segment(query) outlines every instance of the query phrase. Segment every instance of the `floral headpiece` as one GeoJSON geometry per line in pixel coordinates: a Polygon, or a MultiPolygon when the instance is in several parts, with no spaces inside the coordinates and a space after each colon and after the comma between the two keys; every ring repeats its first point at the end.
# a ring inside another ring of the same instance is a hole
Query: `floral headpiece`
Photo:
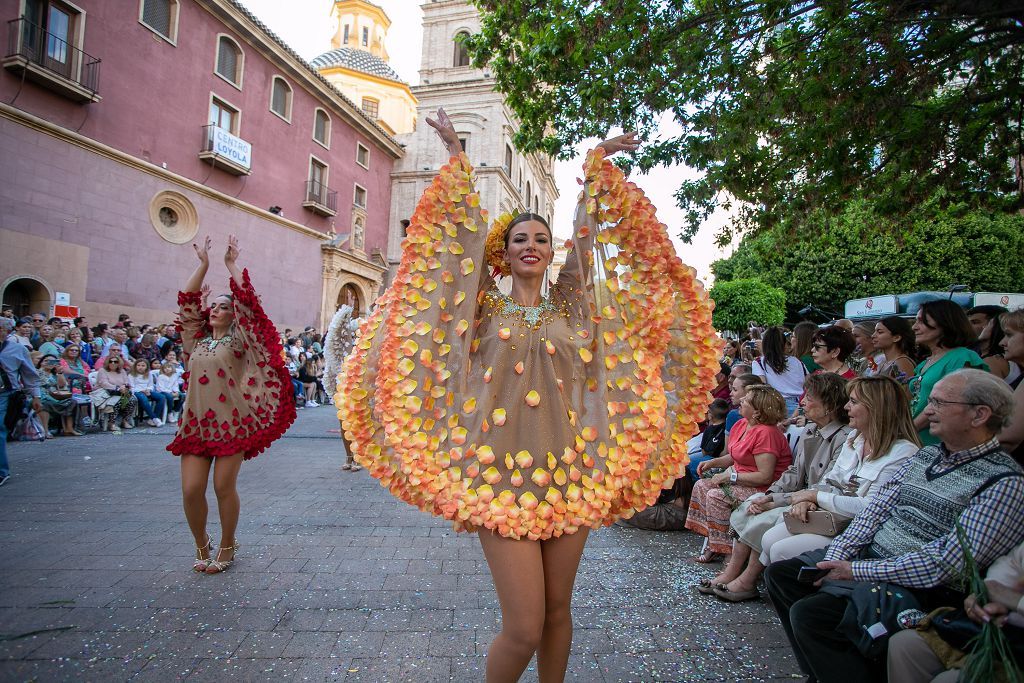
{"type": "Polygon", "coordinates": [[[503,276],[509,276],[511,272],[510,264],[504,260],[505,248],[505,238],[512,220],[516,214],[507,212],[500,215],[494,222],[487,236],[485,244],[485,255],[487,264],[492,267],[492,277],[503,276]]]}

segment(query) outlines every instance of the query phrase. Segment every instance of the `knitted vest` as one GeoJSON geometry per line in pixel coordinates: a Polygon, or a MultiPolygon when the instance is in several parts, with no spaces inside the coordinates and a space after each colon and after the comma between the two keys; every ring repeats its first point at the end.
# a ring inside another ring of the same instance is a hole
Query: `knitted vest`
{"type": "Polygon", "coordinates": [[[998,448],[989,451],[942,474],[935,474],[933,470],[938,465],[942,453],[939,446],[927,446],[915,455],[901,482],[897,502],[891,514],[875,535],[869,551],[870,555],[880,558],[894,557],[918,550],[928,543],[951,532],[955,527],[955,523],[972,499],[993,483],[1008,476],[1021,476],[1021,470],[1012,458],[998,448]]]}

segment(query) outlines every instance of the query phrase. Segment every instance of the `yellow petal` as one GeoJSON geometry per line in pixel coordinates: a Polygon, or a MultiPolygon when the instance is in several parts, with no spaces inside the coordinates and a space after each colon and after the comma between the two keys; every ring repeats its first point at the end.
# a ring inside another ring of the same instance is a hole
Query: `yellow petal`
{"type": "Polygon", "coordinates": [[[520,450],[515,456],[515,462],[520,468],[527,469],[533,465],[533,458],[529,451],[525,450],[520,450]]]}
{"type": "Polygon", "coordinates": [[[536,407],[540,402],[540,397],[539,393],[535,390],[531,390],[526,394],[525,401],[528,405],[532,407],[536,407]]]}
{"type": "Polygon", "coordinates": [[[556,351],[555,347],[550,340],[545,340],[545,346],[546,350],[549,355],[555,355],[556,351]]]}
{"type": "Polygon", "coordinates": [[[475,265],[472,258],[464,258],[460,263],[460,270],[463,276],[467,276],[474,272],[475,268],[475,265]]]}
{"type": "Polygon", "coordinates": [[[504,426],[506,419],[506,413],[505,409],[498,408],[492,411],[492,422],[497,426],[504,426]]]}

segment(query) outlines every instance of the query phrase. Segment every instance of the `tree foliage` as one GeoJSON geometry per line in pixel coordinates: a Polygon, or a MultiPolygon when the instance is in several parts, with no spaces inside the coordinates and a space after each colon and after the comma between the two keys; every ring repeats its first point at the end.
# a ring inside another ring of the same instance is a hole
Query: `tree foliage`
{"type": "Polygon", "coordinates": [[[851,196],[873,196],[879,212],[893,214],[927,199],[941,188],[953,199],[979,196],[1003,209],[1024,207],[1019,164],[1024,150],[1024,4],[1018,0],[615,0],[475,0],[482,14],[482,30],[467,41],[477,65],[491,67],[499,88],[523,124],[514,142],[523,150],[565,155],[583,138],[602,135],[612,125],[638,128],[648,138],[662,112],[670,112],[683,129],[679,136],[649,141],[633,161],[643,169],[682,162],[702,173],[682,183],[676,198],[687,215],[681,236],[688,241],[716,207],[731,208],[738,218],[717,237],[724,244],[735,231],[762,230],[821,208],[839,210],[851,196]]]}
{"type": "Polygon", "coordinates": [[[963,284],[973,291],[1021,291],[1024,281],[1024,216],[973,209],[964,204],[949,205],[940,195],[897,220],[880,215],[868,201],[856,200],[835,217],[821,210],[811,215],[798,229],[783,225],[744,239],[732,257],[711,264],[717,283],[756,277],[785,292],[790,320],[803,305],[809,304],[839,312],[847,299],[924,290],[944,290],[953,284],[963,284]]]}
{"type": "Polygon", "coordinates": [[[709,294],[715,304],[713,315],[713,326],[719,330],[727,330],[739,333],[746,330],[750,322],[763,326],[779,325],[784,321],[786,297],[783,290],[766,284],[756,277],[715,283],[709,294]]]}

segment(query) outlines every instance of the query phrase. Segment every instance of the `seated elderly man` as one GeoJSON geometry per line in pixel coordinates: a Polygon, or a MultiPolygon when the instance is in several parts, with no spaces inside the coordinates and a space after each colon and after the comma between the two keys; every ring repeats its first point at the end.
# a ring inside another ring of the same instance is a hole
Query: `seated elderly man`
{"type": "Polygon", "coordinates": [[[936,383],[925,411],[932,432],[942,443],[922,448],[903,465],[890,482],[881,487],[869,505],[826,550],[770,565],[765,574],[767,589],[801,667],[811,681],[852,683],[884,680],[884,649],[874,660],[861,653],[865,637],[869,642],[890,630],[873,623],[853,618],[854,633],[845,628],[852,623],[848,608],[857,609],[858,586],[871,588],[881,582],[899,585],[925,610],[963,600],[962,572],[965,558],[955,526],[958,521],[981,570],[1024,540],[1024,472],[1001,447],[995,436],[1008,422],[1014,400],[1005,383],[983,371],[968,369],[952,373],[936,383]],[[800,579],[801,567],[824,554],[816,567],[829,573],[813,584],[800,579]]]}

